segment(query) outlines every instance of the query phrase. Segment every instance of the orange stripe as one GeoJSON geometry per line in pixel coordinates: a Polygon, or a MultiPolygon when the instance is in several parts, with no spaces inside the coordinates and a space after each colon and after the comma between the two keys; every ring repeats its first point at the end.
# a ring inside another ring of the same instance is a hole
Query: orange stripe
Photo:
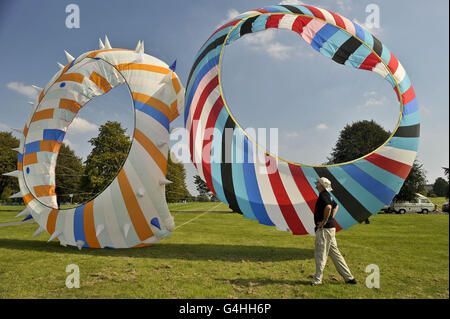
{"type": "Polygon", "coordinates": [[[175,100],[171,105],[170,109],[171,113],[169,119],[170,122],[172,122],[175,118],[179,116],[179,115],[177,107],[177,100],[175,100]]]}
{"type": "Polygon", "coordinates": [[[147,152],[153,159],[159,167],[161,170],[164,176],[166,176],[167,168],[167,160],[154,143],[143,133],[138,129],[136,127],[134,133],[134,138],[142,145],[147,152]]]}
{"type": "Polygon", "coordinates": [[[28,128],[26,124],[23,130],[23,135],[26,136],[28,132],[28,128]]]}
{"type": "Polygon", "coordinates": [[[84,218],[84,231],[86,240],[89,247],[94,248],[100,248],[100,245],[97,239],[96,234],[94,219],[93,212],[93,207],[94,201],[92,200],[84,205],[84,210],[83,214],[84,218]]]}
{"type": "Polygon", "coordinates": [[[138,102],[144,103],[156,109],[161,112],[169,118],[170,114],[170,109],[168,105],[161,101],[157,99],[141,93],[133,92],[132,91],[133,100],[140,101],[138,102]]]}
{"type": "Polygon", "coordinates": [[[61,146],[61,142],[50,140],[41,140],[40,143],[40,151],[54,152],[55,153],[59,152],[60,146],[61,146]]]}
{"type": "Polygon", "coordinates": [[[49,234],[53,234],[55,230],[56,220],[59,212],[60,211],[56,209],[52,209],[48,217],[46,227],[49,234]]]}
{"type": "Polygon", "coordinates": [[[35,197],[31,194],[29,193],[25,195],[24,194],[23,198],[25,205],[29,205],[27,204],[32,201],[34,198],[35,197]]]}
{"type": "Polygon", "coordinates": [[[102,49],[104,50],[99,50],[91,52],[91,53],[86,56],[88,58],[94,58],[99,54],[104,52],[121,51],[131,51],[133,50],[123,49],[102,49]]]}
{"type": "Polygon", "coordinates": [[[23,156],[23,165],[25,165],[25,166],[38,163],[37,157],[37,153],[36,152],[34,153],[27,154],[23,156]]]}
{"type": "Polygon", "coordinates": [[[141,70],[159,73],[163,74],[167,74],[171,71],[169,69],[159,66],[144,64],[128,63],[123,64],[115,65],[115,68],[120,71],[129,70],[141,70]]]}
{"type": "Polygon", "coordinates": [[[55,185],[40,185],[38,186],[34,186],[33,188],[37,197],[41,197],[52,196],[56,195],[55,189],[55,185]]]}
{"type": "Polygon", "coordinates": [[[143,241],[153,236],[153,233],[150,228],[136,198],[133,190],[130,184],[123,167],[117,176],[120,189],[129,215],[137,234],[141,241],[143,241]]]}
{"type": "Polygon", "coordinates": [[[140,248],[150,246],[152,246],[152,244],[148,244],[143,243],[136,245],[130,248],[140,248]]]}
{"type": "Polygon", "coordinates": [[[89,79],[93,82],[105,93],[112,89],[112,88],[109,82],[103,77],[97,73],[93,71],[89,79]]]}
{"type": "Polygon", "coordinates": [[[70,81],[80,83],[82,83],[84,79],[84,75],[79,73],[67,73],[69,74],[64,74],[59,77],[55,82],[70,81]]]}
{"type": "Polygon", "coordinates": [[[32,119],[31,122],[31,123],[37,121],[45,119],[49,119],[53,118],[54,110],[55,109],[44,109],[46,110],[39,111],[34,114],[32,119]]]}
{"type": "Polygon", "coordinates": [[[176,93],[177,95],[181,89],[181,85],[178,78],[176,77],[175,73],[172,73],[172,82],[174,89],[176,93]]]}
{"type": "Polygon", "coordinates": [[[82,107],[80,104],[75,101],[68,99],[61,98],[59,104],[59,108],[66,109],[73,112],[74,113],[78,113],[78,112],[82,107]]]}
{"type": "Polygon", "coordinates": [[[44,89],[43,89],[40,94],[38,99],[38,103],[40,103],[44,95],[44,89]]]}
{"type": "Polygon", "coordinates": [[[23,169],[23,164],[20,162],[18,162],[17,165],[19,171],[22,171],[23,169]]]}

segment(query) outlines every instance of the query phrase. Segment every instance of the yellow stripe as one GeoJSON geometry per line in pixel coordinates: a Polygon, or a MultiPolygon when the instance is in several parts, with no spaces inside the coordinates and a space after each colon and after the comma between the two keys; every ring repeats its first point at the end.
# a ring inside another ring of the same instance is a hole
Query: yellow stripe
{"type": "Polygon", "coordinates": [[[46,227],[47,231],[51,234],[53,234],[55,230],[56,220],[59,212],[60,211],[56,209],[52,209],[48,217],[46,227]]]}
{"type": "MultiPolygon", "coordinates": [[[[53,118],[54,109],[44,109],[46,110],[39,111],[34,114],[32,118],[31,123],[37,121],[45,119],[49,119],[53,118]]],[[[27,131],[28,133],[28,130],[27,131]]]]}
{"type": "Polygon", "coordinates": [[[112,89],[112,88],[109,82],[103,77],[97,73],[93,71],[89,79],[93,82],[105,93],[112,89]]]}
{"type": "Polygon", "coordinates": [[[82,83],[84,79],[84,75],[79,73],[67,73],[69,74],[64,74],[59,77],[55,82],[56,83],[64,81],[70,81],[80,83],[82,83]]]}
{"type": "Polygon", "coordinates": [[[115,65],[115,68],[120,71],[129,70],[140,70],[153,72],[163,74],[168,74],[171,70],[160,66],[144,64],[129,63],[125,63],[123,64],[115,65]]]}
{"type": "Polygon", "coordinates": [[[41,185],[37,186],[34,186],[33,188],[37,197],[55,196],[56,194],[55,189],[55,185],[41,185]]]}
{"type": "Polygon", "coordinates": [[[123,49],[102,49],[104,50],[99,50],[91,52],[91,53],[86,56],[88,58],[95,58],[98,54],[106,52],[121,51],[131,51],[133,50],[123,49]]]}
{"type": "Polygon", "coordinates": [[[84,219],[84,231],[87,244],[92,248],[100,248],[100,245],[97,239],[94,220],[93,212],[93,208],[94,200],[91,201],[85,204],[84,208],[83,217],[84,215],[83,221],[84,219]]]}

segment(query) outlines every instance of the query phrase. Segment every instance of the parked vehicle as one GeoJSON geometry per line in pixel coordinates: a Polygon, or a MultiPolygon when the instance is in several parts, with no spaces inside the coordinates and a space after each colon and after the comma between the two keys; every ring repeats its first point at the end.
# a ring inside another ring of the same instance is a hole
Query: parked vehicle
{"type": "Polygon", "coordinates": [[[390,210],[398,214],[412,213],[416,213],[427,214],[435,210],[435,205],[426,197],[420,194],[416,194],[416,199],[412,201],[408,202],[400,201],[393,201],[390,206],[390,210]]]}
{"type": "Polygon", "coordinates": [[[443,204],[442,207],[442,212],[446,212],[449,213],[449,202],[447,202],[443,204]]]}

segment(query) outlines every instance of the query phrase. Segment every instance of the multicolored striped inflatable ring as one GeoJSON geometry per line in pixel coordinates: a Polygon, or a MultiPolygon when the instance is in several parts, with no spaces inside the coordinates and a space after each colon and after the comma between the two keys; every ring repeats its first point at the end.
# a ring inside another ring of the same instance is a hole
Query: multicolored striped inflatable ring
{"type": "Polygon", "coordinates": [[[40,92],[39,98],[24,128],[19,149],[18,170],[9,174],[18,178],[21,192],[14,196],[23,198],[28,208],[20,215],[30,214],[40,226],[35,235],[46,231],[51,235],[50,240],[58,238],[62,245],[96,248],[125,248],[146,246],[170,235],[175,226],[165,199],[165,185],[169,183],[166,177],[170,122],[183,112],[185,91],[174,71],[165,62],[144,53],[144,43],[139,41],[136,50],[112,49],[107,37],[104,44],[100,39],[100,50],[84,53],[75,59],[66,52],[68,62],[40,92]],[[105,93],[122,83],[126,83],[131,91],[135,114],[134,136],[128,156],[118,175],[105,190],[92,200],[76,208],[64,210],[58,209],[55,187],[55,169],[59,149],[68,128],[80,109],[94,97],[105,93]]]}
{"type": "Polygon", "coordinates": [[[399,191],[410,171],[416,156],[420,129],[418,105],[409,77],[393,53],[374,36],[357,24],[338,14],[308,5],[276,5],[243,13],[216,30],[199,50],[189,76],[186,92],[184,120],[188,138],[192,161],[197,169],[198,173],[218,198],[236,210],[240,210],[246,218],[255,220],[262,224],[276,226],[277,230],[290,231],[295,235],[314,234],[313,210],[318,195],[314,185],[317,177],[327,177],[331,182],[334,190],[331,195],[341,208],[336,216],[337,230],[346,229],[378,213],[384,205],[388,205],[399,191]],[[393,134],[382,146],[361,158],[343,164],[324,166],[310,166],[288,162],[265,152],[252,141],[232,116],[223,96],[220,81],[221,58],[225,46],[247,34],[265,30],[271,28],[286,29],[296,32],[317,51],[338,63],[361,69],[373,71],[388,81],[396,92],[401,106],[400,120],[393,134]],[[227,128],[234,129],[232,140],[226,138],[224,132],[227,128]],[[256,160],[257,156],[264,158],[263,162],[256,160]]]}

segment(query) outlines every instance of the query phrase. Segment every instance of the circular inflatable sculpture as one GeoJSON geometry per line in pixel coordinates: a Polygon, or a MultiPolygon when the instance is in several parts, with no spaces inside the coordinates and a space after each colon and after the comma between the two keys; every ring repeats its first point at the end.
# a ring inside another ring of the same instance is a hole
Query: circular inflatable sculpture
{"type": "Polygon", "coordinates": [[[165,62],[144,53],[144,42],[139,42],[136,50],[113,49],[106,37],[104,43],[100,40],[100,49],[82,54],[76,60],[66,52],[68,61],[43,89],[37,88],[40,95],[24,128],[18,153],[18,170],[8,174],[19,178],[20,192],[13,197],[22,197],[28,208],[20,215],[31,215],[40,226],[35,235],[46,231],[51,235],[50,240],[58,238],[62,245],[96,248],[122,248],[139,247],[154,243],[170,235],[175,226],[165,199],[165,185],[171,182],[166,179],[169,133],[169,125],[184,109],[184,89],[173,69],[175,64],[170,68],[165,62]],[[59,149],[68,128],[80,109],[94,97],[105,93],[123,82],[130,88],[134,104],[135,122],[133,141],[127,158],[120,172],[108,187],[94,199],[75,209],[58,210],[55,188],[55,169],[59,149]]]}
{"type": "Polygon", "coordinates": [[[275,226],[278,230],[289,231],[296,235],[314,234],[313,210],[318,195],[314,186],[317,177],[327,177],[332,183],[332,196],[341,208],[336,216],[337,230],[346,229],[376,214],[384,205],[388,205],[399,191],[409,173],[416,156],[419,136],[419,118],[418,105],[411,82],[404,69],[392,52],[375,37],[363,28],[345,17],[323,9],[305,5],[276,5],[243,13],[215,31],[199,50],[189,76],[186,91],[184,119],[192,160],[199,174],[216,196],[236,211],[241,211],[245,217],[255,220],[262,224],[275,226]],[[223,95],[220,80],[221,61],[224,48],[246,34],[263,31],[272,28],[293,30],[317,51],[336,62],[358,69],[373,71],[391,84],[399,99],[401,113],[397,127],[388,140],[379,148],[359,159],[336,165],[309,166],[286,161],[267,153],[255,144],[232,115],[223,95]],[[226,133],[227,129],[234,130],[231,139],[226,133]]]}

